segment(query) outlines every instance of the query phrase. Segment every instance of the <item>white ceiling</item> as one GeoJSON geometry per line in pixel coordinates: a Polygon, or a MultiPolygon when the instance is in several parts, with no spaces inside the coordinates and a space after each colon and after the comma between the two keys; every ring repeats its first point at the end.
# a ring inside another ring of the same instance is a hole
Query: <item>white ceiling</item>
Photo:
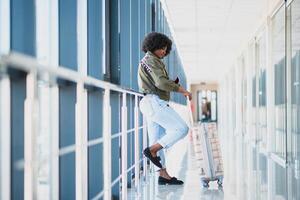
{"type": "Polygon", "coordinates": [[[173,29],[176,42],[189,82],[194,83],[206,82],[213,83],[217,82],[224,77],[225,73],[232,67],[241,50],[250,39],[255,30],[259,27],[262,20],[266,15],[265,13],[268,5],[268,0],[162,0],[163,5],[169,22],[173,29]]]}

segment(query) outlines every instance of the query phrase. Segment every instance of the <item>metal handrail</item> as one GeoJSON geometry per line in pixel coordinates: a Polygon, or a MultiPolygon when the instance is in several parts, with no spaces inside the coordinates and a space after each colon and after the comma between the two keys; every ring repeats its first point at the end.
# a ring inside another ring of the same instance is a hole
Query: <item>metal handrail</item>
{"type": "Polygon", "coordinates": [[[189,115],[190,125],[191,127],[189,128],[193,128],[194,124],[193,114],[192,110],[192,106],[191,108],[192,104],[191,102],[188,98],[187,96],[186,100],[187,98],[187,103],[189,115]]]}
{"type": "Polygon", "coordinates": [[[24,71],[29,72],[35,71],[42,72],[46,72],[52,75],[63,78],[70,81],[77,82],[82,82],[86,84],[90,85],[104,89],[110,89],[110,90],[134,95],[143,96],[143,94],[141,93],[125,87],[114,84],[81,74],[76,71],[67,68],[63,66],[50,66],[46,64],[38,62],[35,57],[30,56],[26,55],[16,52],[12,51],[12,52],[6,55],[2,55],[0,58],[0,66],[7,66],[24,71]]]}

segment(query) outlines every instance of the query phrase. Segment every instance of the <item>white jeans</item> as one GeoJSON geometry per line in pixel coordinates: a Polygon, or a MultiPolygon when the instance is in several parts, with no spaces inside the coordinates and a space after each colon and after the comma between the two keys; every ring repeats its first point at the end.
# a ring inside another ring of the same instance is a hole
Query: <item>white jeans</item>
{"type": "MultiPolygon", "coordinates": [[[[179,140],[183,138],[187,135],[189,128],[177,112],[175,112],[172,108],[168,106],[168,102],[161,99],[156,95],[148,94],[140,101],[140,107],[141,111],[146,118],[147,122],[149,142],[149,146],[154,145],[152,144],[158,143],[164,148],[169,148],[179,140]]],[[[164,169],[165,167],[165,158],[163,150],[159,151],[159,155],[161,158],[161,163],[164,169]]]]}

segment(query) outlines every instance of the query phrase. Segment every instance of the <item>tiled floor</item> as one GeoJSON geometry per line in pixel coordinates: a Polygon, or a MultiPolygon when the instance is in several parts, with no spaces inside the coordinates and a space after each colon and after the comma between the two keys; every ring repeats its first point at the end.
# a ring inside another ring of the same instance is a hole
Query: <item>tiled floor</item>
{"type": "Polygon", "coordinates": [[[215,183],[210,183],[209,189],[204,189],[202,187],[195,162],[194,152],[188,137],[187,138],[174,146],[167,154],[167,164],[168,170],[172,175],[177,177],[185,182],[185,184],[181,186],[159,186],[157,183],[157,178],[154,173],[150,174],[147,182],[142,182],[138,192],[134,189],[128,189],[128,199],[131,200],[174,200],[191,200],[195,199],[206,200],[235,200],[230,194],[230,190],[226,186],[226,182],[224,182],[224,189],[218,189],[217,184],[215,183]]]}

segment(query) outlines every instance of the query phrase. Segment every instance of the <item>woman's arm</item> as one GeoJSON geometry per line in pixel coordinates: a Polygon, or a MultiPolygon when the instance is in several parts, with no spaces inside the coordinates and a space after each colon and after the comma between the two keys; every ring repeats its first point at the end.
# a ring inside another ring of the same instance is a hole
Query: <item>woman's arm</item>
{"type": "Polygon", "coordinates": [[[148,62],[141,62],[143,67],[143,65],[145,65],[144,68],[148,69],[147,70],[147,73],[150,75],[154,82],[155,86],[161,90],[167,91],[172,92],[170,91],[182,93],[185,96],[189,98],[190,101],[192,98],[192,94],[184,89],[184,88],[174,81],[169,79],[169,77],[165,73],[163,69],[164,67],[163,63],[157,61],[152,59],[150,59],[146,61],[148,62]]]}

